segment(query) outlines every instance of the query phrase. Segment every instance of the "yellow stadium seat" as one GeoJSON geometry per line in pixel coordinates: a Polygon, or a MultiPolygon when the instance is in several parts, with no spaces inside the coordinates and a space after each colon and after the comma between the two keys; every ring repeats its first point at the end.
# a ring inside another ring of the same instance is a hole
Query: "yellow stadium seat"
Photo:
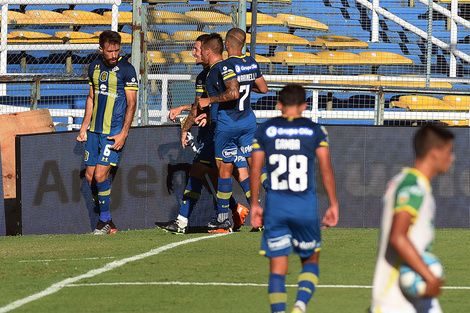
{"type": "Polygon", "coordinates": [[[94,34],[87,33],[83,32],[73,31],[59,31],[55,33],[55,37],[60,38],[66,42],[71,44],[80,43],[99,43],[99,37],[94,34]]]}
{"type": "Polygon", "coordinates": [[[326,35],[324,36],[319,36],[315,38],[315,40],[310,42],[310,46],[320,47],[326,50],[349,49],[368,49],[368,44],[355,38],[343,36],[326,35]]]}
{"type": "Polygon", "coordinates": [[[401,55],[394,53],[390,52],[376,51],[364,51],[359,53],[359,55],[364,58],[369,59],[369,64],[376,65],[412,65],[413,61],[401,55]]]}
{"type": "MultiPolygon", "coordinates": [[[[258,13],[257,14],[257,26],[287,26],[287,22],[284,21],[275,17],[266,14],[258,13]]],[[[247,12],[246,17],[246,22],[247,26],[251,26],[252,24],[252,12],[247,12]]]]}
{"type": "Polygon", "coordinates": [[[160,24],[177,24],[181,25],[181,24],[185,25],[190,24],[197,24],[198,20],[183,14],[173,12],[163,11],[153,11],[149,10],[149,23],[160,24]]]}
{"type": "Polygon", "coordinates": [[[309,65],[314,65],[318,64],[318,57],[314,54],[302,52],[284,51],[276,52],[274,56],[270,58],[272,63],[281,63],[285,66],[309,65]]]}
{"type": "Polygon", "coordinates": [[[221,13],[209,11],[199,11],[193,10],[195,11],[191,11],[185,12],[185,15],[191,18],[196,20],[200,23],[207,25],[231,25],[232,23],[232,18],[229,16],[221,13]]]}
{"type": "MultiPolygon", "coordinates": [[[[272,61],[268,58],[260,55],[256,55],[255,58],[256,62],[260,64],[270,64],[271,62],[272,61]]],[[[228,54],[227,51],[223,51],[223,58],[224,60],[228,58],[228,54]]],[[[246,55],[250,56],[250,52],[246,52],[246,55]]]]}
{"type": "Polygon", "coordinates": [[[286,22],[288,27],[293,28],[297,28],[314,30],[319,31],[328,31],[329,27],[326,25],[312,19],[306,17],[289,14],[280,13],[276,15],[276,18],[282,20],[286,22]]]}
{"type": "Polygon", "coordinates": [[[11,31],[8,35],[7,41],[10,43],[38,44],[39,43],[46,44],[55,44],[62,43],[62,40],[48,34],[38,32],[26,31],[11,31]]]}
{"type": "Polygon", "coordinates": [[[195,58],[192,54],[192,51],[181,51],[177,53],[179,54],[178,55],[179,59],[182,64],[195,64],[195,58]]]}
{"type": "Polygon", "coordinates": [[[444,98],[443,96],[443,101],[448,105],[452,107],[454,110],[463,111],[469,111],[470,103],[470,96],[445,96],[444,98]]]}
{"type": "Polygon", "coordinates": [[[144,0],[143,2],[151,4],[154,3],[189,3],[189,0],[144,0]]]}
{"type": "MultiPolygon", "coordinates": [[[[34,17],[15,11],[10,11],[9,9],[8,14],[8,24],[23,25],[33,25],[38,23],[38,22],[34,17]]],[[[0,15],[0,19],[1,21],[1,17],[0,15]]]]}
{"type": "MultiPolygon", "coordinates": [[[[121,44],[131,44],[132,42],[132,35],[127,33],[121,32],[118,33],[121,35],[121,44]]],[[[98,37],[103,32],[101,31],[98,31],[94,32],[94,35],[98,37]]]]}
{"type": "Polygon", "coordinates": [[[111,25],[111,18],[106,17],[102,15],[95,13],[86,11],[72,10],[65,10],[61,13],[75,21],[75,24],[80,25],[111,25]]]}
{"type": "Polygon", "coordinates": [[[161,32],[160,31],[154,32],[148,31],[147,34],[148,41],[164,41],[171,40],[171,35],[167,34],[169,33],[161,32]]]}
{"type": "Polygon", "coordinates": [[[69,17],[57,12],[45,10],[29,10],[25,12],[25,14],[37,20],[38,25],[72,25],[74,24],[74,20],[70,18],[69,17]]]}
{"type": "Polygon", "coordinates": [[[317,58],[317,64],[320,65],[360,65],[369,64],[368,60],[356,54],[347,52],[339,51],[321,51],[316,54],[317,58]]]}
{"type": "MultiPolygon", "coordinates": [[[[118,24],[132,24],[132,12],[124,11],[119,11],[118,16],[118,24]]],[[[111,20],[112,18],[112,11],[105,11],[107,12],[103,12],[103,16],[106,18],[111,20]]]]}
{"type": "Polygon", "coordinates": [[[441,122],[446,124],[448,126],[467,126],[469,125],[469,121],[468,119],[466,120],[441,120],[441,122]]]}
{"type": "Polygon", "coordinates": [[[148,51],[147,54],[149,65],[156,64],[176,63],[180,62],[178,55],[175,53],[171,53],[165,54],[160,51],[148,51]]]}
{"type": "MultiPolygon", "coordinates": [[[[418,81],[406,80],[406,79],[398,81],[377,80],[376,77],[383,77],[380,75],[375,75],[367,74],[365,75],[360,75],[357,77],[366,77],[366,79],[356,80],[320,80],[319,83],[326,84],[356,85],[378,86],[393,87],[415,87],[422,88],[426,87],[424,81],[418,81]],[[367,77],[371,77],[371,80],[367,80],[367,77]]],[[[443,82],[431,82],[430,85],[431,88],[452,88],[451,84],[443,82]]]]}
{"type": "MultiPolygon", "coordinates": [[[[282,4],[291,4],[292,2],[292,0],[258,0],[258,3],[270,3],[277,4],[275,3],[282,4]]],[[[215,0],[217,1],[211,0],[203,0],[206,2],[238,2],[238,0],[215,0]]],[[[252,0],[247,0],[247,2],[252,2],[252,0]]]]}
{"type": "Polygon", "coordinates": [[[404,108],[411,111],[421,111],[419,110],[428,111],[432,111],[439,110],[437,111],[449,110],[453,110],[445,105],[444,101],[433,97],[427,96],[409,95],[407,96],[403,96],[399,97],[399,101],[392,101],[391,103],[392,107],[397,107],[404,108]]]}
{"type": "Polygon", "coordinates": [[[172,40],[177,41],[190,41],[192,42],[196,40],[197,38],[198,37],[203,34],[208,34],[208,33],[200,31],[177,31],[171,36],[172,40]]]}
{"type": "MultiPolygon", "coordinates": [[[[261,32],[257,33],[256,40],[256,44],[259,45],[282,46],[309,46],[309,41],[301,37],[294,35],[285,33],[271,32],[261,32]]],[[[250,45],[251,39],[251,35],[247,34],[246,42],[250,45]]]]}

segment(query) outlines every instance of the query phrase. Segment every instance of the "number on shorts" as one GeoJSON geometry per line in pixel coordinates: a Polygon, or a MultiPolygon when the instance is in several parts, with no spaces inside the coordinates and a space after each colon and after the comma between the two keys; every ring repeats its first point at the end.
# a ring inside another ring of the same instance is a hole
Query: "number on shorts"
{"type": "Polygon", "coordinates": [[[103,154],[105,156],[110,156],[111,152],[110,147],[112,146],[111,144],[107,144],[105,147],[103,154]]]}
{"type": "Polygon", "coordinates": [[[296,192],[301,192],[307,189],[308,183],[308,158],[304,155],[293,155],[288,158],[284,155],[280,154],[274,154],[269,157],[269,165],[278,165],[276,169],[271,174],[271,188],[274,190],[289,190],[296,192]],[[288,171],[288,175],[287,179],[280,179],[280,176],[288,171]]]}

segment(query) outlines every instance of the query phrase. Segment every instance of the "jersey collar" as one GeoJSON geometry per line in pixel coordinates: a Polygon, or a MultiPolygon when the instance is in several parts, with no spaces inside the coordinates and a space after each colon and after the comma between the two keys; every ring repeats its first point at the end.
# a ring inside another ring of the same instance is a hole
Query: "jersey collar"
{"type": "Polygon", "coordinates": [[[413,168],[404,168],[403,171],[404,172],[408,174],[411,174],[421,179],[425,182],[426,187],[428,190],[432,190],[431,189],[430,183],[428,179],[422,172],[417,169],[413,168]]]}
{"type": "Polygon", "coordinates": [[[209,67],[211,68],[218,63],[223,61],[224,60],[220,60],[218,61],[217,61],[213,64],[209,67]]]}
{"type": "Polygon", "coordinates": [[[229,56],[229,58],[245,58],[246,56],[246,54],[245,54],[241,56],[232,55],[234,56],[229,56]]]}

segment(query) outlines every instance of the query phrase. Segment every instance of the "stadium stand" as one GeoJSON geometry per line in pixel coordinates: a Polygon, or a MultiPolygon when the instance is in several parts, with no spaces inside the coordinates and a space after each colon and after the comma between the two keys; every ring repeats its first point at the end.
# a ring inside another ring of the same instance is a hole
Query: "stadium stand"
{"type": "Polygon", "coordinates": [[[72,19],[76,25],[85,26],[85,25],[92,26],[111,25],[111,17],[106,16],[91,12],[75,10],[63,10],[62,14],[72,19]]]}
{"type": "Polygon", "coordinates": [[[205,25],[231,25],[232,23],[232,18],[229,16],[222,13],[211,11],[206,10],[202,11],[193,10],[186,12],[185,11],[185,15],[197,21],[197,23],[205,25]]]}
{"type": "Polygon", "coordinates": [[[362,41],[355,38],[345,36],[329,35],[322,36],[317,36],[314,41],[310,41],[310,46],[315,47],[319,47],[325,50],[353,49],[367,49],[369,46],[367,42],[362,41]]]}
{"type": "Polygon", "coordinates": [[[184,14],[174,12],[151,10],[149,13],[149,23],[156,24],[156,25],[163,24],[167,24],[178,25],[182,24],[184,25],[193,24],[197,24],[197,21],[198,20],[184,14]]]}
{"type": "Polygon", "coordinates": [[[71,44],[82,43],[99,43],[99,39],[96,35],[88,33],[75,31],[59,31],[55,33],[55,37],[62,39],[63,41],[71,44]]]}
{"type": "Polygon", "coordinates": [[[75,21],[69,17],[57,12],[45,10],[29,10],[24,13],[34,19],[35,19],[38,24],[43,26],[46,25],[71,25],[75,24],[75,21]]]}
{"type": "MultiPolygon", "coordinates": [[[[306,29],[320,31],[325,31],[325,32],[329,30],[329,27],[327,25],[306,17],[289,14],[284,13],[280,13],[276,15],[276,18],[282,20],[286,22],[288,27],[293,30],[298,29],[306,29]]],[[[290,32],[291,33],[294,31],[290,32]]]]}

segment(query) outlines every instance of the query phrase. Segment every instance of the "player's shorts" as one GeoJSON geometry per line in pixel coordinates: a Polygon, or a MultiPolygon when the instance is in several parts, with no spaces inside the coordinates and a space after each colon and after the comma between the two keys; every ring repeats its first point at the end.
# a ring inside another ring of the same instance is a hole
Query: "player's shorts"
{"type": "Polygon", "coordinates": [[[321,249],[321,234],[317,209],[312,207],[316,203],[310,203],[308,207],[301,205],[294,211],[293,206],[295,202],[295,196],[288,204],[284,203],[282,208],[270,204],[268,198],[264,212],[264,221],[265,229],[263,233],[261,247],[261,253],[271,258],[290,254],[292,250],[302,258],[309,257],[321,249]]]}
{"type": "Polygon", "coordinates": [[[86,166],[95,166],[99,164],[107,166],[115,166],[118,164],[122,150],[113,150],[108,148],[114,144],[114,140],[107,139],[108,135],[96,133],[88,131],[87,134],[87,139],[85,149],[85,153],[84,160],[86,166]]]}
{"type": "Polygon", "coordinates": [[[233,162],[237,160],[237,156],[241,156],[245,158],[251,157],[253,139],[256,131],[256,124],[255,127],[248,127],[248,128],[236,131],[226,131],[216,130],[215,135],[215,158],[227,163],[233,162]]]}

